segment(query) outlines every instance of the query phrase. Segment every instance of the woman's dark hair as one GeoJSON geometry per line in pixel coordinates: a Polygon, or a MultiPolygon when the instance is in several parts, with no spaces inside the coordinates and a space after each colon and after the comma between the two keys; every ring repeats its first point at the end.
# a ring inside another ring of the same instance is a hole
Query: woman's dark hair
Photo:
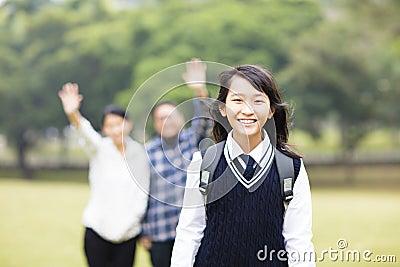
{"type": "Polygon", "coordinates": [[[271,108],[274,112],[273,119],[267,121],[266,125],[274,121],[275,125],[271,128],[277,132],[271,133],[271,130],[267,130],[271,140],[271,134],[274,134],[273,139],[276,139],[276,147],[289,156],[297,158],[301,156],[289,149],[289,145],[287,144],[289,133],[289,117],[288,104],[283,102],[276,82],[272,74],[267,70],[261,67],[253,65],[242,65],[222,72],[219,77],[220,89],[216,100],[210,111],[214,120],[213,133],[216,143],[227,139],[228,132],[232,129],[226,118],[221,115],[220,110],[221,105],[225,104],[226,100],[232,81],[234,77],[240,77],[245,79],[257,90],[266,94],[270,101],[271,108]]]}
{"type": "Polygon", "coordinates": [[[123,118],[127,118],[125,110],[118,106],[114,105],[108,105],[104,108],[101,120],[101,126],[103,126],[106,115],[111,114],[117,115],[123,118]]]}

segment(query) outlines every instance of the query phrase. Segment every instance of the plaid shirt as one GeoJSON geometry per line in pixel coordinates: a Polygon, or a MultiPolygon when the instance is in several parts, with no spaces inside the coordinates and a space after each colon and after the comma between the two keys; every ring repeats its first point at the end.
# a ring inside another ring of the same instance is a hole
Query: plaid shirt
{"type": "Polygon", "coordinates": [[[199,117],[202,115],[205,116],[207,107],[206,101],[195,99],[194,102],[195,115],[190,128],[182,130],[179,134],[174,144],[169,144],[163,140],[159,136],[145,144],[148,156],[150,160],[150,194],[147,212],[142,223],[142,235],[150,237],[153,241],[160,242],[172,240],[175,238],[177,225],[181,209],[186,181],[186,170],[191,160],[193,153],[199,150],[199,142],[208,136],[212,120],[199,117]]]}

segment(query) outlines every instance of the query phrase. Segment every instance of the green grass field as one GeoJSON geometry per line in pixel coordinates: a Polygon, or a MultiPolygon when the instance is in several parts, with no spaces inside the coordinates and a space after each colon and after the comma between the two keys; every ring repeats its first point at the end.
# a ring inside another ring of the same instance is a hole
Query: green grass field
{"type": "MultiPolygon", "coordinates": [[[[14,178],[0,178],[0,267],[23,267],[27,266],[56,267],[86,266],[82,248],[83,242],[83,228],[81,224],[81,215],[89,196],[89,189],[86,182],[65,182],[65,179],[53,179],[46,177],[33,182],[14,178]]],[[[339,239],[345,239],[349,246],[342,251],[353,250],[365,251],[370,250],[373,254],[369,256],[372,260],[378,255],[395,255],[398,263],[351,262],[334,261],[329,259],[329,255],[325,255],[325,260],[316,264],[320,266],[397,266],[400,261],[400,231],[398,226],[400,219],[399,205],[400,201],[400,188],[394,189],[365,189],[347,188],[325,189],[317,187],[312,190],[314,211],[313,221],[314,241],[317,257],[324,250],[338,250],[337,243],[339,239]]],[[[145,267],[150,266],[147,252],[139,247],[135,266],[145,267]]]]}

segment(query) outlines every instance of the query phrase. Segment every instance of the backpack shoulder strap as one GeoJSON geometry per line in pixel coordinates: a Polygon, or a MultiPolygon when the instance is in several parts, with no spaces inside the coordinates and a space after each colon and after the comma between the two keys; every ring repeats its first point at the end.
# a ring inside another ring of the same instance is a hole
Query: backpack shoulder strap
{"type": "Polygon", "coordinates": [[[202,161],[200,171],[200,182],[199,189],[203,195],[206,195],[208,190],[208,185],[214,174],[216,168],[219,162],[219,160],[223,152],[225,144],[225,141],[223,141],[213,145],[206,149],[201,151],[202,159],[202,161]]]}
{"type": "Polygon", "coordinates": [[[279,177],[280,181],[281,193],[284,206],[284,211],[283,215],[284,217],[289,204],[293,197],[293,190],[297,177],[299,173],[301,163],[299,159],[295,159],[288,156],[283,153],[277,149],[275,149],[275,158],[279,177]]]}
{"type": "Polygon", "coordinates": [[[293,190],[295,175],[293,160],[292,158],[284,154],[280,151],[277,149],[275,149],[275,158],[279,176],[280,180],[281,189],[281,193],[283,201],[287,202],[291,200],[293,197],[293,190]]]}

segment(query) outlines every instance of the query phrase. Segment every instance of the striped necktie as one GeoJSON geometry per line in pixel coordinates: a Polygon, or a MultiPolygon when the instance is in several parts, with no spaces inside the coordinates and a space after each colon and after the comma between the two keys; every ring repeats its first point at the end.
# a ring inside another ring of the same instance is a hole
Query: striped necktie
{"type": "MultiPolygon", "coordinates": [[[[254,166],[255,160],[250,156],[245,155],[245,156],[247,159],[247,163],[246,168],[243,174],[243,177],[247,180],[251,180],[251,179],[253,176],[256,168],[252,166],[254,166]]],[[[246,160],[245,161],[246,163],[246,160]]]]}

